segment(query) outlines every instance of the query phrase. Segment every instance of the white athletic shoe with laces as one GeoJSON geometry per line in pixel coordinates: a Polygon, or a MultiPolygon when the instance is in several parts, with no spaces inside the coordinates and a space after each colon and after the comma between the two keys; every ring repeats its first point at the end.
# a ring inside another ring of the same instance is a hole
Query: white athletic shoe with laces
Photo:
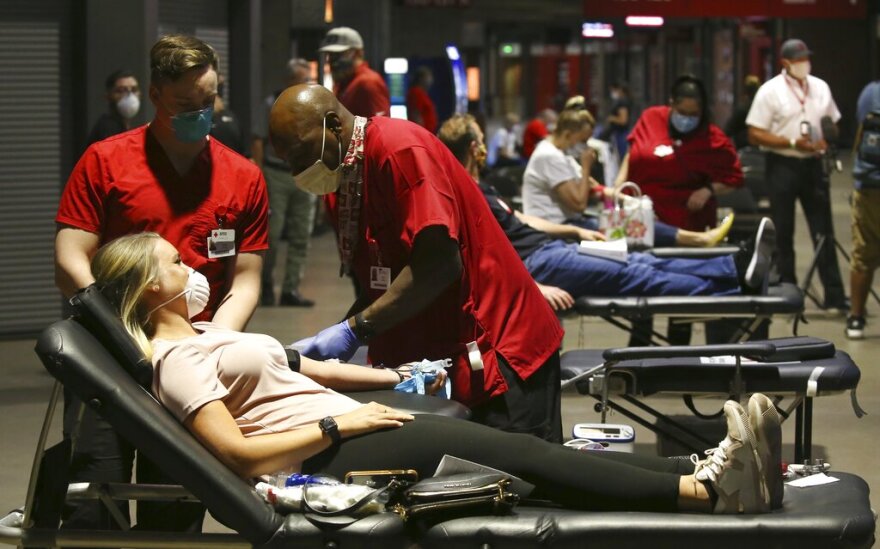
{"type": "Polygon", "coordinates": [[[696,466],[694,473],[696,480],[710,483],[718,497],[713,512],[726,514],[745,513],[751,514],[768,512],[770,508],[769,496],[762,478],[755,437],[747,414],[739,403],[730,400],[725,403],[724,408],[728,431],[727,437],[716,448],[706,451],[707,458],[699,462],[696,455],[690,456],[696,466]]]}
{"type": "Polygon", "coordinates": [[[755,393],[751,397],[748,403],[748,413],[751,426],[756,438],[758,455],[760,463],[763,482],[769,495],[770,509],[777,509],[782,507],[784,488],[781,469],[781,421],[777,410],[772,400],[763,394],[755,393]]]}

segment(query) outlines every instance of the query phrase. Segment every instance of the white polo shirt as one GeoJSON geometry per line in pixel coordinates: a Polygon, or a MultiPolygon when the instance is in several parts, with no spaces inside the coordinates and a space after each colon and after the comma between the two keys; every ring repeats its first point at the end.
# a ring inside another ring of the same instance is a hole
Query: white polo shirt
{"type": "MultiPolygon", "coordinates": [[[[799,139],[801,135],[801,123],[805,121],[809,122],[811,131],[811,140],[815,141],[823,137],[820,120],[825,116],[829,116],[835,124],[841,116],[826,82],[811,75],[807,76],[806,86],[802,86],[797,80],[787,75],[784,69],[781,73],[761,86],[755,96],[746,120],[746,124],[789,139],[799,139]]],[[[804,158],[813,157],[812,153],[786,148],[765,148],[771,152],[789,157],[804,158]]]]}

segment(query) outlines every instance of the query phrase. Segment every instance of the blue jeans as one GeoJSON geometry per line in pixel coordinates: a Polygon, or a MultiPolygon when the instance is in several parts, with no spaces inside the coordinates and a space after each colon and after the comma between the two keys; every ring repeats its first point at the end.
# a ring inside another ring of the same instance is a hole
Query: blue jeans
{"type": "Polygon", "coordinates": [[[559,241],[553,241],[543,246],[530,255],[525,261],[526,268],[537,282],[562,288],[575,297],[592,296],[675,296],[736,295],[740,293],[737,271],[731,256],[723,256],[706,259],[662,259],[649,254],[631,252],[627,264],[579,253],[577,244],[570,244],[559,241]]]}
{"type": "MultiPolygon", "coordinates": [[[[675,247],[678,228],[667,224],[655,219],[654,228],[654,247],[675,247]]],[[[565,224],[574,225],[585,229],[599,231],[599,222],[598,218],[593,216],[581,215],[582,216],[566,220],[565,224]]]]}

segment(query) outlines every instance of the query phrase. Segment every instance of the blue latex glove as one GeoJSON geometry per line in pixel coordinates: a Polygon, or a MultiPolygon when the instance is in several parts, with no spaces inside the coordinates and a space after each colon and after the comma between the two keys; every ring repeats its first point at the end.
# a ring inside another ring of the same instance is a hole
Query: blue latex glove
{"type": "Polygon", "coordinates": [[[349,360],[353,356],[361,344],[352,331],[347,319],[323,330],[314,336],[297,341],[291,345],[295,349],[302,355],[315,360],[324,360],[336,358],[344,362],[349,360]]]}
{"type": "MultiPolygon", "coordinates": [[[[411,365],[411,377],[397,384],[394,388],[394,391],[420,394],[424,395],[426,393],[425,386],[430,385],[434,383],[440,370],[445,368],[451,366],[451,361],[445,360],[432,361],[424,360],[421,363],[411,365]]],[[[447,399],[451,398],[451,380],[447,378],[441,391],[437,392],[436,395],[447,399]]]]}

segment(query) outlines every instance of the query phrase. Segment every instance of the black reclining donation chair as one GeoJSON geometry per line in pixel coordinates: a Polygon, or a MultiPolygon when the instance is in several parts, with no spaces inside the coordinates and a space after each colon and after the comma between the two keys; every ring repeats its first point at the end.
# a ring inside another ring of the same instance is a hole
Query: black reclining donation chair
{"type": "MultiPolygon", "coordinates": [[[[235,532],[228,534],[191,534],[136,531],[66,531],[32,527],[32,491],[25,509],[0,518],[0,542],[23,546],[188,547],[326,548],[335,547],[573,547],[672,547],[702,543],[721,548],[752,544],[762,547],[830,548],[837,547],[871,547],[875,520],[869,506],[867,485],[857,476],[834,472],[840,481],[824,487],[800,490],[787,486],[782,510],[767,514],[751,516],[624,512],[589,512],[521,505],[507,516],[478,516],[453,519],[431,525],[406,523],[394,512],[375,514],[341,527],[318,526],[300,514],[281,515],[263,501],[249,484],[234,474],[205,449],[136,381],[130,363],[120,359],[118,344],[101,341],[100,331],[81,318],[59,321],[45,330],[37,342],[37,351],[47,369],[68,389],[93,408],[168,475],[180,482],[181,486],[163,488],[173,498],[195,497],[204,503],[215,518],[235,532]]],[[[152,497],[163,491],[152,487],[98,486],[109,497],[152,497]]]]}
{"type": "MultiPolygon", "coordinates": [[[[672,324],[684,325],[698,322],[725,321],[733,328],[725,336],[726,342],[733,343],[752,339],[755,333],[775,316],[784,315],[794,315],[792,334],[797,335],[798,322],[804,309],[804,294],[795,284],[783,283],[769,287],[767,295],[696,296],[610,297],[598,297],[584,296],[575,300],[574,311],[582,317],[578,346],[583,346],[585,326],[582,319],[591,316],[599,317],[622,330],[635,334],[641,329],[639,322],[662,316],[668,317],[672,324]]],[[[668,338],[655,330],[641,336],[651,345],[661,345],[669,343],[668,338]]],[[[659,256],[669,257],[669,252],[658,248],[654,253],[659,256]]],[[[684,256],[681,248],[674,248],[675,256],[684,256]]]]}
{"type": "Polygon", "coordinates": [[[794,464],[811,458],[812,434],[812,404],[814,398],[850,392],[852,407],[857,418],[865,414],[857,402],[856,392],[861,372],[849,355],[836,349],[832,343],[818,338],[802,336],[732,344],[678,347],[642,347],[602,350],[576,349],[561,355],[562,388],[574,386],[580,393],[597,399],[596,409],[601,412],[603,421],[607,412],[613,410],[633,421],[695,452],[714,446],[718,440],[707,440],[700,434],[644,402],[643,398],[656,395],[681,397],[694,416],[709,419],[721,416],[702,413],[695,408],[694,399],[699,397],[740,399],[747,394],[759,392],[775,397],[777,407],[784,419],[795,413],[794,464]],[[782,410],[782,400],[790,399],[788,406],[782,410]]]}

